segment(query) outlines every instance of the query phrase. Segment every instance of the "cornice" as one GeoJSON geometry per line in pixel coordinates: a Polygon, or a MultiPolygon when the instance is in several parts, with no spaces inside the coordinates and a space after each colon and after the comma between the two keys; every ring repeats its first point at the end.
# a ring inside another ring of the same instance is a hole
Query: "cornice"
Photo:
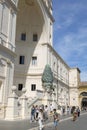
{"type": "Polygon", "coordinates": [[[47,7],[44,1],[43,0],[41,1],[46,11],[52,22],[55,22],[54,18],[47,7]]]}
{"type": "Polygon", "coordinates": [[[42,76],[42,73],[28,73],[28,74],[15,70],[17,71],[13,71],[15,72],[17,77],[20,76],[18,77],[22,76],[21,77],[27,76],[25,77],[30,76],[32,77],[33,76],[38,76],[36,77],[41,76],[42,76]]]}
{"type": "Polygon", "coordinates": [[[60,57],[58,58],[62,61],[60,62],[63,62],[63,65],[64,63],[69,70],[70,68],[61,57],[55,50],[49,43],[44,43],[41,45],[45,46],[43,45],[47,45],[53,52],[57,57],[60,57]]]}
{"type": "Polygon", "coordinates": [[[78,89],[77,85],[76,87],[73,87],[69,86],[69,89],[78,89]]]}

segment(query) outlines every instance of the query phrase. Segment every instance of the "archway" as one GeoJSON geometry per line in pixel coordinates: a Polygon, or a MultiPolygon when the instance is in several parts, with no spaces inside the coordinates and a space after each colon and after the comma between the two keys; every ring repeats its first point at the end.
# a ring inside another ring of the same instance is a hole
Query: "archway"
{"type": "Polygon", "coordinates": [[[81,107],[84,111],[87,107],[87,92],[82,92],[80,95],[82,96],[81,107]]]}
{"type": "Polygon", "coordinates": [[[87,98],[83,98],[82,101],[82,108],[84,111],[87,107],[87,98]]]}

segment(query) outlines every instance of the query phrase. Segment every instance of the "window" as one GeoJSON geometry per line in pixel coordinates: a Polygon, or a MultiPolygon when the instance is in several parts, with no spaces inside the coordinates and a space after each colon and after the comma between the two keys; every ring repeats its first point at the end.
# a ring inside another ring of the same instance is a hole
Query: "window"
{"type": "Polygon", "coordinates": [[[38,35],[37,34],[33,34],[33,40],[34,42],[38,41],[38,35]]]}
{"type": "Polygon", "coordinates": [[[36,84],[31,84],[31,91],[35,91],[36,89],[36,84]]]}
{"type": "Polygon", "coordinates": [[[23,84],[18,84],[18,91],[21,91],[23,87],[23,84]]]}
{"type": "Polygon", "coordinates": [[[35,56],[33,57],[32,58],[32,65],[37,65],[37,57],[35,56]]]}
{"type": "Polygon", "coordinates": [[[25,58],[25,56],[20,56],[19,63],[20,64],[24,64],[25,58]]]}
{"type": "Polygon", "coordinates": [[[22,41],[26,41],[26,33],[22,33],[21,35],[21,39],[22,41]]]}

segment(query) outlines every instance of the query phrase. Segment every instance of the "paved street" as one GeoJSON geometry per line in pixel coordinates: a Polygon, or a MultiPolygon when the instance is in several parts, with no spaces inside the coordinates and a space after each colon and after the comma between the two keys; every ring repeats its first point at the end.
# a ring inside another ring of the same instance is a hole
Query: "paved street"
{"type": "MultiPolygon", "coordinates": [[[[85,115],[81,115],[81,117],[75,122],[74,123],[71,119],[71,117],[66,117],[68,116],[61,117],[61,119],[58,127],[60,128],[57,130],[87,130],[87,111],[85,115]]],[[[18,121],[1,121],[0,119],[0,130],[38,130],[37,125],[38,127],[38,123],[30,123],[30,121],[28,120],[24,120],[20,121],[22,120],[18,121]]],[[[52,124],[52,119],[50,119],[50,120],[46,122],[46,125],[45,130],[54,130],[53,123],[52,124]]]]}
{"type": "MultiPolygon", "coordinates": [[[[73,122],[72,119],[67,120],[59,123],[58,130],[87,130],[87,114],[86,114],[84,115],[83,115],[76,120],[78,121],[73,122]]],[[[46,130],[54,130],[54,126],[52,125],[53,126],[49,126],[44,129],[46,130]]]]}

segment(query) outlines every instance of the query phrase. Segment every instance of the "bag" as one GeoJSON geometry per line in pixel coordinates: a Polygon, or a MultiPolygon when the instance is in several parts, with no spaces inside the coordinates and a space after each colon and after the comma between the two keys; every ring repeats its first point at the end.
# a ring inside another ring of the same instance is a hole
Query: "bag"
{"type": "Polygon", "coordinates": [[[59,121],[58,113],[55,113],[54,115],[54,119],[55,121],[59,121]]]}

